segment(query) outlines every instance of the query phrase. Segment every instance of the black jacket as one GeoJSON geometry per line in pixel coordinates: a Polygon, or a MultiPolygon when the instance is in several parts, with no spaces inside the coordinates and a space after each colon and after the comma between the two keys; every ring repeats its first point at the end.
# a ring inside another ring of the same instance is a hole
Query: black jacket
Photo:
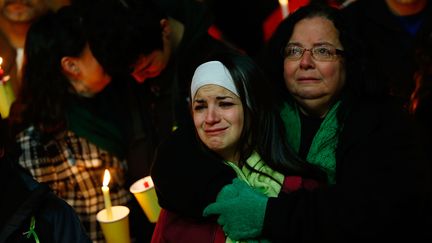
{"type": "Polygon", "coordinates": [[[1,158],[0,161],[0,181],[3,188],[0,203],[0,243],[9,242],[13,243],[26,242],[36,242],[33,237],[28,238],[23,234],[29,231],[32,216],[35,220],[35,231],[41,243],[55,242],[62,243],[68,242],[73,243],[87,243],[91,242],[86,233],[73,209],[64,201],[55,196],[46,185],[40,184],[33,180],[32,177],[20,168],[16,168],[6,159],[1,158]]]}
{"type": "Polygon", "coordinates": [[[370,242],[375,239],[389,242],[399,240],[409,242],[430,242],[432,238],[432,216],[431,212],[432,180],[432,160],[425,155],[424,144],[408,116],[401,111],[398,104],[389,100],[366,101],[352,109],[340,137],[336,156],[336,185],[310,192],[303,190],[289,194],[280,194],[278,198],[270,198],[267,207],[263,234],[274,242],[370,242]]]}

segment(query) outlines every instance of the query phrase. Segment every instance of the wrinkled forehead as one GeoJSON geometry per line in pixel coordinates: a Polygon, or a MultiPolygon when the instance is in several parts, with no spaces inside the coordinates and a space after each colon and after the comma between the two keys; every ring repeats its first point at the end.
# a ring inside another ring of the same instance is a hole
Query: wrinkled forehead
{"type": "Polygon", "coordinates": [[[323,16],[315,16],[306,18],[305,18],[297,22],[294,26],[293,31],[287,43],[297,43],[304,44],[302,43],[313,44],[331,44],[337,47],[342,47],[340,40],[339,31],[335,26],[333,22],[327,18],[323,16]]]}

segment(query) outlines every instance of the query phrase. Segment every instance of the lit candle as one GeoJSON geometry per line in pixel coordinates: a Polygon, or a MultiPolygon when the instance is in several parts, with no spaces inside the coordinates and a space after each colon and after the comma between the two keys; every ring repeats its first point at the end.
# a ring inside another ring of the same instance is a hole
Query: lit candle
{"type": "Polygon", "coordinates": [[[8,82],[10,78],[10,76],[5,74],[5,72],[2,68],[3,59],[4,58],[0,57],[0,113],[3,118],[9,117],[8,116],[10,107],[15,98],[14,99],[14,94],[10,82],[8,82]]]}
{"type": "Polygon", "coordinates": [[[3,61],[3,59],[4,58],[0,57],[0,80],[4,79],[3,78],[4,72],[1,66],[3,61]]]}
{"type": "Polygon", "coordinates": [[[108,186],[110,179],[110,174],[108,170],[109,169],[105,169],[104,175],[103,182],[102,190],[104,198],[105,207],[107,214],[107,218],[112,220],[111,198],[110,200],[109,188],[108,186]]]}
{"type": "Polygon", "coordinates": [[[282,17],[283,19],[287,17],[288,17],[289,13],[288,0],[279,0],[280,8],[281,6],[282,17]]]}
{"type": "Polygon", "coordinates": [[[10,76],[9,75],[5,75],[5,71],[2,68],[3,59],[4,58],[0,57],[0,82],[4,84],[5,83],[10,79],[10,76]]]}

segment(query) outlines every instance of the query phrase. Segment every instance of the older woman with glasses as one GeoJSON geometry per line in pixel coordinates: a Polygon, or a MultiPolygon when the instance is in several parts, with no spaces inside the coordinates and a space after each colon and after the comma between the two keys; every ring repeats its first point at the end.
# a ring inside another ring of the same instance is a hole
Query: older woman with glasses
{"type": "Polygon", "coordinates": [[[205,208],[204,215],[216,215],[225,232],[233,240],[247,240],[259,235],[274,242],[344,242],[382,240],[431,241],[432,233],[428,228],[432,225],[431,202],[431,164],[408,117],[391,98],[374,91],[368,83],[373,81],[368,76],[361,56],[363,52],[349,26],[338,11],[327,6],[314,4],[301,8],[290,16],[277,32],[285,36],[281,61],[285,90],[281,113],[285,125],[288,142],[300,157],[321,168],[327,175],[328,186],[310,191],[301,189],[291,194],[280,192],[277,198],[269,198],[236,179],[219,192],[216,202],[205,208]]]}

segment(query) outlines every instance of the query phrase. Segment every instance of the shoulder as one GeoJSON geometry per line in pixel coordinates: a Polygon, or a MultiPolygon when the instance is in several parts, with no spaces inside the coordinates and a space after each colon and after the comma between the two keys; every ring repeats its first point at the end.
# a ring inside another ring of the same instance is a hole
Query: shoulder
{"type": "Polygon", "coordinates": [[[48,222],[52,230],[53,238],[55,242],[91,242],[87,235],[79,219],[74,210],[71,206],[61,199],[56,196],[50,191],[46,196],[46,198],[39,211],[38,216],[44,222],[48,222]]]}
{"type": "Polygon", "coordinates": [[[366,97],[361,101],[351,107],[348,118],[361,120],[374,118],[375,122],[391,119],[395,119],[397,117],[401,118],[405,122],[409,122],[411,119],[409,114],[405,108],[403,101],[398,98],[385,95],[387,96],[371,98],[366,97]]]}
{"type": "Polygon", "coordinates": [[[387,140],[394,138],[393,142],[401,141],[401,140],[411,138],[416,135],[414,120],[403,107],[401,102],[391,97],[381,97],[383,98],[371,99],[367,99],[351,107],[345,120],[344,121],[342,132],[340,136],[340,144],[346,145],[345,143],[351,144],[354,141],[369,141],[370,143],[387,140]]]}
{"type": "MultiPolygon", "coordinates": [[[[221,162],[213,156],[202,148],[195,134],[194,129],[189,125],[185,126],[181,127],[171,134],[169,138],[161,144],[158,149],[155,164],[156,166],[160,166],[159,162],[163,164],[168,163],[174,166],[186,167],[188,165],[192,167],[199,166],[198,169],[205,165],[202,161],[217,161],[217,164],[221,162]],[[183,163],[179,164],[178,161],[188,161],[188,163],[183,163]]],[[[163,168],[163,165],[160,169],[165,170],[167,169],[163,168]]]]}

